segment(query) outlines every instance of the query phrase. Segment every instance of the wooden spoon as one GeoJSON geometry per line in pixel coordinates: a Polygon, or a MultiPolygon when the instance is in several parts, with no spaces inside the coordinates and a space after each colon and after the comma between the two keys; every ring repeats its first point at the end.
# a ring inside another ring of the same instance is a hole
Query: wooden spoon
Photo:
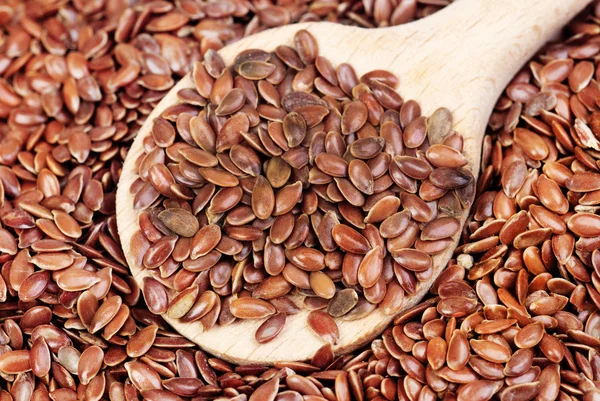
{"type": "MultiPolygon", "coordinates": [[[[454,129],[464,136],[464,151],[475,178],[479,174],[481,145],[487,121],[502,90],[530,57],[591,1],[584,0],[460,0],[434,15],[410,24],[383,29],[371,30],[323,22],[289,25],[250,36],[219,51],[227,65],[231,65],[236,55],[243,50],[254,48],[271,51],[281,44],[293,45],[294,33],[305,28],[317,39],[320,53],[336,66],[344,62],[351,64],[359,76],[371,70],[384,69],[395,73],[400,79],[399,92],[404,99],[414,99],[419,102],[425,117],[441,106],[451,109],[454,119],[454,129]]],[[[168,323],[179,332],[213,355],[235,363],[272,363],[278,361],[298,361],[310,359],[325,342],[307,327],[308,310],[290,316],[282,332],[271,342],[261,345],[253,337],[262,321],[238,321],[228,326],[217,326],[204,333],[199,321],[187,325],[164,316],[168,323]]],[[[134,210],[129,189],[137,177],[134,171],[134,162],[143,151],[143,139],[150,134],[153,120],[166,108],[179,102],[175,93],[184,88],[195,88],[189,73],[169,92],[147,119],[130,149],[122,171],[117,194],[117,220],[122,245],[133,275],[140,286],[148,271],[134,264],[130,249],[130,238],[138,228],[138,211],[134,210]]],[[[393,319],[377,310],[356,322],[336,319],[342,337],[334,349],[336,353],[349,352],[367,343],[384,330],[393,319]]],[[[417,294],[406,297],[402,310],[406,310],[419,302],[450,259],[455,247],[434,258],[434,275],[430,281],[422,283],[417,294]]],[[[463,224],[468,214],[466,210],[460,220],[463,224]]]]}

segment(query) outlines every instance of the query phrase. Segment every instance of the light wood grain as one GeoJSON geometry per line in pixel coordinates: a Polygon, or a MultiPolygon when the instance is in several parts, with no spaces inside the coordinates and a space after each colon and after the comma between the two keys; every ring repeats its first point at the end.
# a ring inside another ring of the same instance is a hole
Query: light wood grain
{"type": "MultiPolygon", "coordinates": [[[[359,76],[374,69],[384,69],[394,72],[400,79],[399,92],[405,100],[414,99],[419,102],[425,116],[441,106],[449,108],[454,114],[454,129],[462,133],[465,139],[465,152],[474,175],[478,177],[482,139],[488,118],[502,90],[528,59],[565,24],[588,4],[590,0],[460,0],[445,9],[425,19],[398,27],[370,30],[327,23],[303,23],[270,30],[244,39],[221,50],[221,55],[228,66],[241,50],[255,48],[271,51],[281,44],[292,45],[294,33],[305,28],[318,40],[320,52],[336,66],[343,62],[351,63],[359,76]]],[[[227,326],[218,326],[204,333],[199,322],[185,324],[165,318],[176,330],[212,354],[235,363],[271,363],[282,360],[307,360],[325,343],[306,326],[307,311],[288,317],[285,329],[272,341],[262,346],[255,342],[254,333],[262,321],[246,321],[227,326]]],[[[136,177],[133,172],[134,162],[142,152],[143,138],[149,135],[152,121],[166,107],[178,102],[176,92],[181,89],[194,86],[188,74],[163,99],[144,124],[130,150],[124,165],[117,194],[117,221],[123,249],[136,280],[140,285],[147,272],[134,264],[130,252],[130,237],[138,228],[138,212],[134,210],[129,190],[136,177]]],[[[342,339],[334,349],[338,353],[351,351],[367,343],[384,329],[393,318],[376,311],[365,318],[350,322],[337,319],[342,339]]],[[[433,279],[421,285],[418,293],[406,299],[402,310],[417,304],[432,284],[433,279]]],[[[451,257],[453,248],[435,258],[435,279],[451,257]]],[[[464,225],[467,212],[460,218],[464,225]]]]}

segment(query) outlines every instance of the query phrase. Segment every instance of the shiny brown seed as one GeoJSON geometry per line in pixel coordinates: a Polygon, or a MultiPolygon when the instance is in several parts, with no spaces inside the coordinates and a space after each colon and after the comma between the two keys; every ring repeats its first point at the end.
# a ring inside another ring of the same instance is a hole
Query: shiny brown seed
{"type": "Polygon", "coordinates": [[[416,157],[408,156],[401,156],[399,155],[394,157],[395,162],[403,173],[410,177],[414,179],[422,180],[426,180],[432,172],[432,168],[430,164],[426,161],[422,159],[416,157]]]}
{"type": "Polygon", "coordinates": [[[434,337],[428,342],[427,347],[427,360],[432,369],[436,370],[439,369],[446,363],[447,345],[446,341],[440,337],[434,337]]]}
{"type": "Polygon", "coordinates": [[[452,217],[440,217],[425,225],[422,230],[421,235],[421,240],[438,240],[446,238],[451,237],[460,230],[460,222],[456,218],[452,217]]]}
{"type": "Polygon", "coordinates": [[[317,310],[311,312],[308,316],[308,325],[315,333],[326,341],[330,343],[335,345],[338,341],[340,336],[338,327],[334,320],[327,313],[317,310]]]}
{"type": "Polygon", "coordinates": [[[279,383],[280,379],[279,376],[275,376],[275,377],[263,384],[258,387],[249,398],[249,401],[259,401],[263,400],[268,401],[274,401],[279,389],[279,383]]]}
{"type": "Polygon", "coordinates": [[[205,291],[197,297],[196,301],[183,317],[181,319],[182,322],[192,322],[201,319],[214,309],[218,303],[218,296],[215,292],[211,291],[205,291]]]}
{"type": "Polygon", "coordinates": [[[246,99],[245,92],[241,89],[237,88],[233,88],[221,99],[217,108],[214,113],[219,116],[223,116],[235,113],[237,111],[243,106],[246,99]]]}
{"type": "Polygon", "coordinates": [[[541,175],[538,179],[536,185],[540,200],[547,208],[558,214],[563,214],[567,212],[569,208],[568,202],[557,184],[553,181],[548,179],[545,175],[541,175]]]}
{"type": "Polygon", "coordinates": [[[128,356],[135,358],[139,357],[145,354],[152,346],[154,342],[158,328],[158,326],[154,325],[149,326],[145,327],[133,335],[127,344],[126,348],[128,356]]]}
{"type": "Polygon", "coordinates": [[[359,101],[354,101],[347,106],[344,110],[342,117],[341,124],[342,134],[347,135],[353,133],[357,131],[366,123],[368,115],[368,108],[363,102],[359,101]]]}
{"type": "Polygon", "coordinates": [[[31,367],[33,374],[40,378],[43,377],[50,372],[51,366],[51,354],[45,339],[42,337],[38,337],[34,342],[31,347],[29,354],[29,363],[31,367]]]}
{"type": "Polygon", "coordinates": [[[315,60],[318,53],[318,47],[317,43],[310,33],[305,30],[301,30],[296,33],[294,38],[296,50],[298,51],[299,56],[305,64],[311,64],[315,60]]]}
{"type": "Polygon", "coordinates": [[[241,76],[250,80],[258,80],[265,79],[275,71],[276,66],[267,62],[259,61],[254,61],[247,61],[240,63],[238,71],[241,76]]]}
{"type": "Polygon", "coordinates": [[[305,137],[307,128],[305,119],[297,112],[292,112],[287,114],[283,120],[283,132],[287,141],[288,147],[295,147],[301,144],[305,137]]]}
{"type": "Polygon", "coordinates": [[[511,358],[511,359],[506,365],[504,369],[504,373],[508,376],[518,376],[526,372],[531,368],[533,359],[533,352],[529,349],[520,349],[515,352],[511,358]]]}
{"type": "Polygon", "coordinates": [[[423,252],[413,249],[399,249],[394,255],[394,259],[401,265],[407,269],[413,271],[418,272],[422,272],[432,267],[433,266],[433,262],[430,256],[423,252]]]}
{"type": "Polygon", "coordinates": [[[191,259],[197,259],[202,256],[206,255],[217,245],[221,238],[221,230],[219,226],[215,225],[208,225],[203,227],[197,232],[192,240],[190,254],[191,259]]]}
{"type": "Polygon", "coordinates": [[[425,117],[417,117],[408,124],[405,128],[403,135],[404,144],[409,148],[416,148],[420,146],[423,142],[427,134],[427,126],[425,117]]]}
{"type": "Polygon", "coordinates": [[[567,225],[570,230],[577,235],[584,237],[595,237],[600,235],[600,216],[594,214],[588,213],[577,213],[568,220],[567,225]]]}
{"type": "Polygon", "coordinates": [[[405,296],[405,291],[401,285],[395,281],[391,281],[387,286],[385,295],[383,299],[380,304],[381,309],[384,314],[389,316],[396,315],[404,304],[405,296]]]}
{"type": "Polygon", "coordinates": [[[477,301],[471,298],[457,296],[455,297],[449,297],[441,300],[435,308],[443,315],[449,317],[459,317],[467,315],[474,311],[477,306],[477,301]]]}
{"type": "Polygon", "coordinates": [[[382,151],[385,144],[385,139],[380,137],[368,137],[366,138],[362,138],[352,143],[350,147],[350,151],[353,156],[359,159],[370,159],[378,155],[382,151]]]}
{"type": "Polygon", "coordinates": [[[370,209],[367,215],[364,220],[365,223],[378,223],[383,221],[397,211],[400,205],[401,201],[398,197],[394,196],[385,196],[377,201],[370,209]]]}
{"type": "Polygon", "coordinates": [[[573,175],[566,180],[566,185],[569,190],[576,192],[588,192],[595,191],[600,189],[600,174],[592,172],[582,172],[573,175]]]}
{"type": "Polygon", "coordinates": [[[260,160],[257,154],[249,147],[237,144],[232,146],[229,155],[232,161],[238,168],[244,172],[253,176],[259,176],[261,168],[260,165],[260,160]]]}
{"type": "Polygon", "coordinates": [[[380,233],[383,238],[393,238],[399,236],[408,226],[411,219],[411,213],[407,210],[403,210],[405,211],[398,212],[388,217],[381,223],[380,228],[380,233]]]}
{"type": "Polygon", "coordinates": [[[349,226],[343,224],[339,224],[333,227],[332,234],[334,240],[343,251],[361,254],[366,254],[370,249],[370,245],[365,237],[349,226]]]}
{"type": "Polygon", "coordinates": [[[103,361],[104,353],[100,347],[94,345],[86,349],[82,353],[79,362],[77,370],[78,376],[83,384],[88,384],[99,372],[102,366],[103,361]]]}
{"type": "Polygon", "coordinates": [[[315,271],[322,270],[325,266],[325,258],[323,253],[315,249],[304,247],[299,247],[291,250],[286,250],[286,256],[293,264],[302,269],[308,271],[315,271]]]}
{"type": "Polygon", "coordinates": [[[348,174],[348,163],[342,158],[336,155],[328,153],[322,153],[317,155],[315,159],[315,163],[320,170],[326,174],[331,176],[338,177],[346,177],[348,174]]]}
{"type": "Polygon", "coordinates": [[[500,398],[502,401],[515,400],[517,399],[527,401],[533,399],[539,393],[540,387],[540,382],[535,382],[529,383],[522,383],[514,385],[504,389],[500,394],[500,398]]]}
{"type": "Polygon", "coordinates": [[[0,358],[0,372],[3,372],[5,374],[14,374],[23,373],[31,370],[30,359],[30,351],[26,350],[19,350],[11,351],[9,348],[0,358]]]}
{"type": "Polygon", "coordinates": [[[491,362],[498,363],[502,363],[506,362],[510,359],[511,355],[510,350],[503,346],[491,341],[485,340],[478,340],[472,339],[470,341],[470,345],[473,351],[482,358],[491,362]]]}
{"type": "Polygon", "coordinates": [[[362,160],[358,159],[353,159],[348,165],[348,176],[352,183],[357,189],[365,194],[369,195],[373,194],[374,190],[374,180],[372,172],[367,163],[362,160]]]}
{"type": "Polygon", "coordinates": [[[45,253],[42,253],[35,255],[30,258],[30,262],[42,269],[47,270],[53,271],[57,270],[61,270],[69,266],[73,263],[74,258],[70,255],[65,253],[59,252],[49,252],[45,253]]]}
{"type": "Polygon", "coordinates": [[[456,189],[461,188],[466,186],[473,181],[473,177],[471,173],[464,170],[451,169],[444,167],[440,167],[433,170],[429,177],[432,183],[440,188],[447,189],[456,189]]]}
{"type": "Polygon", "coordinates": [[[243,298],[238,298],[231,303],[230,308],[231,313],[236,317],[242,319],[258,319],[270,316],[276,314],[276,309],[272,305],[265,301],[254,298],[245,297],[243,298]]]}
{"type": "Polygon", "coordinates": [[[525,177],[527,173],[527,168],[524,162],[520,160],[517,160],[512,163],[503,171],[502,176],[502,186],[505,193],[509,198],[514,198],[519,190],[520,190],[525,180],[525,177]]]}
{"type": "Polygon", "coordinates": [[[539,323],[531,323],[520,330],[516,335],[514,339],[515,345],[520,348],[531,348],[538,344],[541,340],[545,332],[543,324],[539,323]]]}
{"type": "Polygon", "coordinates": [[[456,371],[465,367],[469,361],[470,349],[467,337],[465,332],[461,330],[455,330],[452,335],[448,344],[447,355],[446,354],[448,368],[456,371]]]}
{"type": "Polygon", "coordinates": [[[502,383],[498,383],[497,381],[483,380],[474,380],[467,383],[460,389],[457,399],[462,401],[471,399],[472,400],[488,400],[492,398],[494,394],[498,392],[502,386],[502,383]]]}
{"type": "Polygon", "coordinates": [[[179,154],[192,163],[200,167],[215,167],[218,163],[218,159],[211,154],[207,151],[201,149],[191,148],[186,148],[182,149],[179,149],[179,154]]]}
{"type": "Polygon", "coordinates": [[[83,270],[77,269],[68,269],[62,272],[56,280],[58,287],[66,291],[82,291],[87,289],[91,287],[100,281],[100,279],[95,273],[83,270]]]}
{"type": "Polygon", "coordinates": [[[271,216],[272,213],[275,206],[275,196],[271,185],[267,179],[259,175],[256,180],[252,194],[252,209],[255,215],[260,219],[265,219],[271,216]]]}
{"type": "Polygon", "coordinates": [[[441,144],[435,144],[427,149],[426,154],[427,160],[433,164],[436,167],[459,168],[465,166],[467,162],[466,158],[457,150],[451,147],[441,144]]]}
{"type": "Polygon", "coordinates": [[[441,143],[446,137],[449,134],[453,124],[453,118],[451,112],[446,108],[443,107],[436,109],[428,119],[427,122],[427,128],[429,137],[432,143],[441,143]]]}
{"type": "Polygon", "coordinates": [[[137,389],[141,391],[145,390],[158,389],[162,388],[161,380],[159,374],[152,368],[146,364],[137,361],[126,362],[124,366],[131,382],[135,387],[137,389]]]}
{"type": "Polygon", "coordinates": [[[96,332],[107,325],[114,317],[118,312],[122,304],[122,300],[120,296],[113,296],[106,299],[100,306],[94,314],[90,324],[89,330],[92,334],[96,332]]]}
{"type": "Polygon", "coordinates": [[[266,343],[270,341],[278,335],[284,327],[286,319],[286,314],[280,312],[268,318],[257,330],[255,336],[257,343],[266,343]]]}
{"type": "Polygon", "coordinates": [[[358,272],[358,280],[360,285],[364,288],[369,288],[375,285],[375,284],[382,274],[383,268],[383,250],[379,245],[366,253],[359,265],[358,272]]]}
{"type": "Polygon", "coordinates": [[[166,290],[162,284],[157,280],[151,277],[144,278],[143,292],[144,298],[149,309],[153,313],[158,314],[162,314],[166,312],[168,307],[168,296],[166,290]]]}

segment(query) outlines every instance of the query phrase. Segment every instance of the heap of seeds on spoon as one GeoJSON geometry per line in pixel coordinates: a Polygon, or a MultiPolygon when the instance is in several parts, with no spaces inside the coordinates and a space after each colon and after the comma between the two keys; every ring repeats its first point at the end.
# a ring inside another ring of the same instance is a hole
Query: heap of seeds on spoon
{"type": "Polygon", "coordinates": [[[357,319],[379,307],[384,314],[393,315],[400,309],[406,296],[416,292],[420,282],[432,278],[433,257],[450,246],[461,225],[455,216],[471,205],[476,185],[462,153],[462,136],[452,130],[452,114],[443,107],[424,117],[416,100],[404,102],[398,93],[399,77],[379,69],[358,77],[350,64],[335,66],[319,55],[316,40],[305,30],[295,35],[294,47],[281,45],[273,53],[249,49],[237,55],[234,65],[227,67],[216,52],[209,52],[203,62],[196,62],[192,73],[195,89],[182,89],[178,94],[181,103],[166,109],[152,123],[152,134],[145,139],[144,152],[136,162],[138,178],[131,188],[135,208],[140,210],[139,227],[131,241],[137,264],[152,272],[144,281],[144,295],[151,312],[186,322],[200,321],[206,331],[216,324],[227,325],[238,319],[267,319],[255,333],[260,343],[273,339],[283,328],[287,315],[309,308],[308,325],[328,342],[335,343],[339,336],[334,318],[357,319]]]}

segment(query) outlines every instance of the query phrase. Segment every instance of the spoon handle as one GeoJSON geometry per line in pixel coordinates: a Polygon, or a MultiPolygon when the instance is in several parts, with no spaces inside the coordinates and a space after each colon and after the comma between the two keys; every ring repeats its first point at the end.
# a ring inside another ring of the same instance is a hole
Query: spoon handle
{"type": "Polygon", "coordinates": [[[501,91],[522,65],[534,55],[537,50],[550,40],[575,16],[592,1],[588,0],[460,0],[445,9],[415,24],[422,24],[418,29],[431,34],[433,40],[442,45],[439,49],[439,56],[447,55],[456,61],[465,60],[461,67],[464,76],[481,76],[496,79],[494,98],[498,97],[501,91]],[[426,24],[430,29],[424,29],[426,24]],[[438,40],[444,37],[448,40],[438,40]]]}

